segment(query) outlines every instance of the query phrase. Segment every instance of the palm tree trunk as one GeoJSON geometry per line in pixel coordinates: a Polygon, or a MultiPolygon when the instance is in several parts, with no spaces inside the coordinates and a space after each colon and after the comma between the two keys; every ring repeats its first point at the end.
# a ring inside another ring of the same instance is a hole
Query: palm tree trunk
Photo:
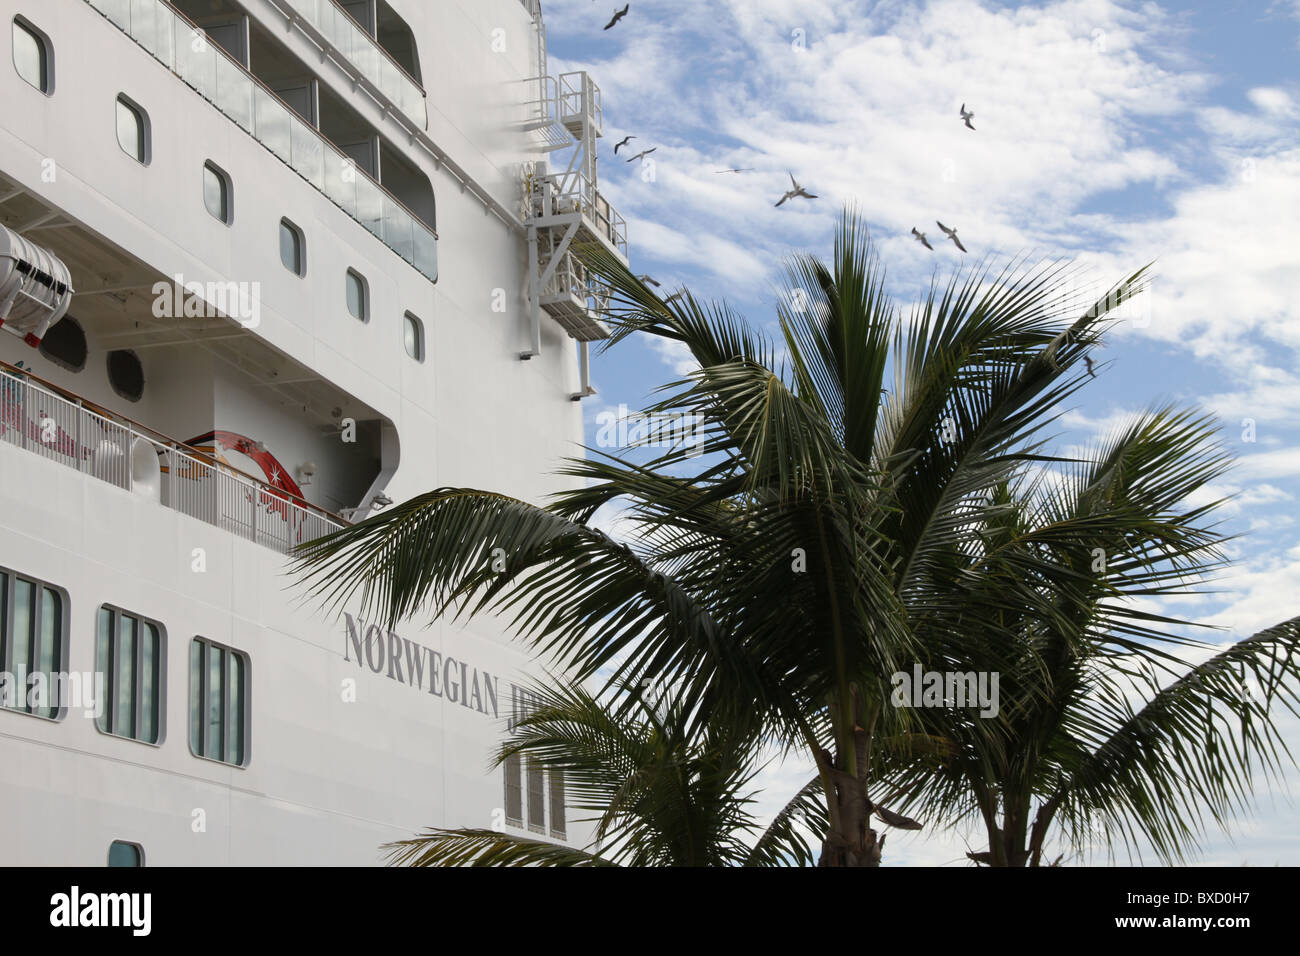
{"type": "Polygon", "coordinates": [[[839,825],[828,830],[818,863],[818,867],[872,867],[880,865],[885,839],[870,827],[871,804],[866,797],[864,783],[841,771],[832,771],[836,792],[834,796],[839,825]]]}
{"type": "Polygon", "coordinates": [[[880,865],[885,838],[869,825],[874,808],[867,795],[867,781],[869,776],[871,741],[875,723],[875,714],[863,729],[862,699],[855,687],[848,690],[847,720],[836,722],[837,753],[834,757],[824,750],[818,750],[816,756],[823,779],[830,781],[833,792],[827,795],[832,806],[830,824],[818,863],[818,867],[874,867],[880,865]]]}

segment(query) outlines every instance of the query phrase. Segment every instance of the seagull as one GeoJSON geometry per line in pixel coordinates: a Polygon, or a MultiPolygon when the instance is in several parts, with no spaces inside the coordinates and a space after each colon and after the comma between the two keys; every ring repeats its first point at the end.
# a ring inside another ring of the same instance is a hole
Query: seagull
{"type": "Polygon", "coordinates": [[[952,240],[957,247],[964,253],[968,251],[957,237],[957,230],[954,228],[950,229],[940,222],[936,220],[937,226],[944,232],[946,237],[952,240]]]}
{"type": "Polygon", "coordinates": [[[673,301],[673,300],[681,298],[684,294],[682,290],[669,295],[663,300],[665,304],[673,301]]]}
{"type": "Polygon", "coordinates": [[[619,22],[629,12],[630,3],[628,3],[620,10],[616,11],[614,15],[607,25],[604,28],[604,30],[609,30],[619,22]]]}
{"type": "Polygon", "coordinates": [[[661,285],[658,281],[654,280],[650,275],[646,274],[637,276],[640,281],[645,282],[657,288],[661,285]]]}
{"type": "Polygon", "coordinates": [[[633,135],[629,135],[614,146],[614,154],[617,155],[620,148],[628,144],[631,140],[637,138],[633,135]]]}
{"type": "Polygon", "coordinates": [[[739,173],[749,171],[754,171],[754,168],[730,168],[728,169],[716,170],[714,174],[731,173],[739,173]]]}
{"type": "Polygon", "coordinates": [[[962,103],[960,110],[960,117],[968,128],[975,131],[975,128],[970,121],[973,119],[974,113],[966,110],[964,103],[962,103]]]}
{"type": "Polygon", "coordinates": [[[1091,377],[1095,378],[1096,375],[1093,369],[1093,361],[1089,356],[1084,356],[1084,360],[1087,372],[1091,377]]]}
{"type": "Polygon", "coordinates": [[[792,173],[789,173],[792,184],[792,189],[786,192],[782,197],[775,205],[778,207],[788,200],[799,197],[814,199],[818,198],[817,195],[808,193],[805,188],[796,181],[792,173]]]}
{"type": "Polygon", "coordinates": [[[634,162],[639,159],[640,159],[657,150],[657,147],[653,147],[643,151],[633,156],[626,161],[629,163],[634,162]]]}
{"type": "Polygon", "coordinates": [[[933,251],[933,248],[928,241],[925,234],[918,231],[914,226],[911,231],[913,237],[928,249],[933,251]]]}

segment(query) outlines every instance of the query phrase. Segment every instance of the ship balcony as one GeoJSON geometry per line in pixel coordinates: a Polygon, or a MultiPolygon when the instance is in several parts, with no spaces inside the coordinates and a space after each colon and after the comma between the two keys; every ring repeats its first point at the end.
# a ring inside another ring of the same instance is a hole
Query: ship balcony
{"type": "Polygon", "coordinates": [[[539,299],[540,306],[559,323],[572,338],[585,342],[607,339],[611,336],[608,327],[597,318],[591,302],[600,302],[607,294],[585,267],[570,253],[566,253],[557,265],[539,299]]]}
{"type": "Polygon", "coordinates": [[[272,0],[282,13],[299,26],[319,45],[326,45],[338,54],[354,81],[363,82],[371,94],[379,94],[396,107],[422,130],[427,129],[426,93],[422,85],[373,37],[345,10],[333,0],[272,0]]]}
{"type": "Polygon", "coordinates": [[[204,42],[205,33],[165,0],[84,0],[162,64],[412,266],[432,281],[437,281],[437,234],[368,172],[286,104],[282,99],[214,41],[204,42]]]}
{"type": "Polygon", "coordinates": [[[0,440],[128,491],[145,496],[179,512],[286,554],[297,545],[346,526],[347,521],[193,448],[107,410],[9,364],[0,361],[0,440]]]}

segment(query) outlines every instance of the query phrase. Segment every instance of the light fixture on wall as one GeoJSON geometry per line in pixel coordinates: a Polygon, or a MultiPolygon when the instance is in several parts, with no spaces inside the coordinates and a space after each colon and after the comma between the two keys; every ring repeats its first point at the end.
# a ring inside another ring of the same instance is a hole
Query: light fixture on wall
{"type": "Polygon", "coordinates": [[[306,486],[312,484],[312,480],[317,470],[317,465],[311,461],[303,462],[299,467],[299,485],[306,486]]]}
{"type": "MultiPolygon", "coordinates": [[[[381,491],[369,499],[369,509],[372,511],[377,511],[392,504],[393,500],[381,491]]],[[[359,506],[341,509],[338,513],[341,516],[350,521],[354,520],[357,513],[365,510],[366,505],[359,506]]]]}

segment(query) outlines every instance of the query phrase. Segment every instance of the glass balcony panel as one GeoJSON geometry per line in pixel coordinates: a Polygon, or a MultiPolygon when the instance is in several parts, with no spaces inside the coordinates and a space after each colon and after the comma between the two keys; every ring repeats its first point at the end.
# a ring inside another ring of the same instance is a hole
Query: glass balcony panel
{"type": "Polygon", "coordinates": [[[414,83],[408,81],[403,85],[402,98],[400,105],[403,112],[416,123],[422,129],[427,128],[427,119],[425,97],[414,83]]]}
{"type": "Polygon", "coordinates": [[[287,163],[291,163],[292,158],[290,116],[288,109],[272,94],[260,87],[255,87],[255,136],[274,153],[287,163]]]}
{"type": "Polygon", "coordinates": [[[357,218],[356,180],[359,176],[352,161],[337,151],[326,148],[323,153],[323,190],[327,196],[353,218],[357,218]]]}
{"type": "Polygon", "coordinates": [[[347,14],[335,7],[333,3],[325,2],[320,5],[321,19],[320,31],[345,58],[351,59],[356,34],[360,32],[358,28],[347,14]]]}
{"type": "Polygon", "coordinates": [[[412,232],[414,224],[412,216],[393,198],[385,194],[384,199],[384,214],[383,237],[387,245],[409,262],[414,262],[414,252],[412,232]]]}
{"type": "Polygon", "coordinates": [[[215,86],[216,54],[204,33],[178,17],[173,19],[173,29],[175,56],[175,70],[184,81],[206,98],[211,99],[215,86]]]}
{"type": "Polygon", "coordinates": [[[291,117],[291,128],[292,166],[305,179],[319,190],[323,190],[323,158],[324,146],[315,130],[296,117],[291,117]]]}
{"type": "Polygon", "coordinates": [[[380,57],[380,68],[381,74],[380,87],[385,96],[393,103],[401,103],[402,85],[407,82],[400,70],[388,57],[380,57]]]}
{"type": "Polygon", "coordinates": [[[423,274],[432,281],[436,281],[438,276],[437,255],[437,243],[432,233],[420,223],[416,222],[413,229],[414,253],[412,265],[423,274]]]}
{"type": "Polygon", "coordinates": [[[357,219],[362,225],[382,240],[383,236],[383,216],[384,194],[374,182],[359,171],[356,173],[357,219]]]}
{"type": "Polygon", "coordinates": [[[92,5],[120,28],[129,34],[130,30],[131,15],[130,10],[132,0],[94,0],[92,5]]]}
{"type": "Polygon", "coordinates": [[[131,0],[131,34],[140,44],[162,62],[170,68],[173,66],[172,44],[172,24],[173,14],[156,0],[131,0]]]}
{"type": "Polygon", "coordinates": [[[215,89],[214,102],[221,111],[250,133],[254,132],[253,117],[253,98],[255,85],[251,78],[231,61],[217,54],[215,58],[215,89]]]}
{"type": "Polygon", "coordinates": [[[380,66],[381,54],[371,43],[360,40],[354,44],[351,61],[369,81],[378,88],[381,80],[380,66]]]}

